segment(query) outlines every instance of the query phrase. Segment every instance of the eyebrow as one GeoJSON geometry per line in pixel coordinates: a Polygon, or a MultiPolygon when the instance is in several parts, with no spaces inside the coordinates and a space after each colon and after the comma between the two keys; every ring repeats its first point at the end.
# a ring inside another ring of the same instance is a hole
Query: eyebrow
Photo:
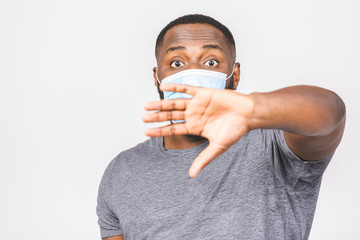
{"type": "Polygon", "coordinates": [[[177,50],[182,50],[187,49],[183,46],[173,46],[175,47],[171,47],[166,50],[166,53],[171,52],[177,50]]]}
{"type": "MultiPolygon", "coordinates": [[[[219,45],[215,44],[206,44],[208,45],[203,45],[202,48],[205,49],[217,49],[223,52],[223,50],[219,45]]],[[[182,50],[187,49],[183,46],[173,46],[175,47],[171,47],[166,50],[166,55],[168,52],[172,52],[178,50],[182,50]]]]}
{"type": "Polygon", "coordinates": [[[206,45],[203,45],[202,48],[205,49],[217,49],[221,51],[223,51],[223,50],[219,45],[215,44],[210,44],[206,45]]]}

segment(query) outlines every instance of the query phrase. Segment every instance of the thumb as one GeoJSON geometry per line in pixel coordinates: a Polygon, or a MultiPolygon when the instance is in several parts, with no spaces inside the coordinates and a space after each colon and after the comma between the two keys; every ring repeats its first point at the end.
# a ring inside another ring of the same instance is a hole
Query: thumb
{"type": "Polygon", "coordinates": [[[226,151],[228,148],[213,142],[210,142],[208,146],[203,150],[193,162],[189,170],[189,176],[193,178],[195,178],[197,175],[203,168],[217,157],[226,151]]]}

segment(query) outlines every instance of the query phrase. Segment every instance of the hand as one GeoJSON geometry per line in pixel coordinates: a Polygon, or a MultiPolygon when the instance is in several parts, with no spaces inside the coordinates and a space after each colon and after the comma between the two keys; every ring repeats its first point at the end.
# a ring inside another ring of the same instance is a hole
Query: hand
{"type": "Polygon", "coordinates": [[[184,123],[171,124],[157,128],[146,129],[145,134],[151,137],[155,137],[190,134],[202,136],[209,140],[209,144],[199,155],[193,162],[189,170],[189,175],[194,178],[205,166],[227,150],[249,130],[249,122],[253,109],[253,100],[249,95],[245,95],[229,90],[222,90],[189,86],[177,84],[164,84],[159,87],[163,91],[172,91],[186,93],[192,95],[193,99],[181,99],[163,100],[154,102],[150,102],[145,105],[145,109],[149,111],[154,110],[158,112],[146,113],[143,117],[143,122],[158,122],[172,120],[185,120],[184,123]]]}

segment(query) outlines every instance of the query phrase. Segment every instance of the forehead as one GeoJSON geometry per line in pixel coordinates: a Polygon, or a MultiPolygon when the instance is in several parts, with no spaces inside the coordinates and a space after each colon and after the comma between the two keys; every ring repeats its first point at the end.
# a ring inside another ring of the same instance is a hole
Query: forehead
{"type": "Polygon", "coordinates": [[[218,44],[221,48],[226,49],[231,53],[230,47],[225,38],[224,34],[218,29],[211,25],[207,24],[195,23],[197,24],[183,24],[173,27],[167,31],[165,35],[162,43],[159,50],[160,54],[165,52],[169,47],[176,46],[194,46],[198,45],[201,46],[207,44],[218,44]]]}

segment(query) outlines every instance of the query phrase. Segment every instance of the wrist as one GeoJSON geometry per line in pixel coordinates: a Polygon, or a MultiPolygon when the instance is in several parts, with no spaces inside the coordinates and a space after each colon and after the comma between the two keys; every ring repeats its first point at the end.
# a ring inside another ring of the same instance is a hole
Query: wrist
{"type": "Polygon", "coordinates": [[[249,131],[254,130],[259,128],[263,128],[270,127],[266,125],[270,125],[266,119],[268,106],[267,108],[267,102],[265,98],[264,100],[264,94],[262,93],[255,92],[248,95],[252,102],[252,107],[251,112],[248,119],[248,125],[249,131]]]}

